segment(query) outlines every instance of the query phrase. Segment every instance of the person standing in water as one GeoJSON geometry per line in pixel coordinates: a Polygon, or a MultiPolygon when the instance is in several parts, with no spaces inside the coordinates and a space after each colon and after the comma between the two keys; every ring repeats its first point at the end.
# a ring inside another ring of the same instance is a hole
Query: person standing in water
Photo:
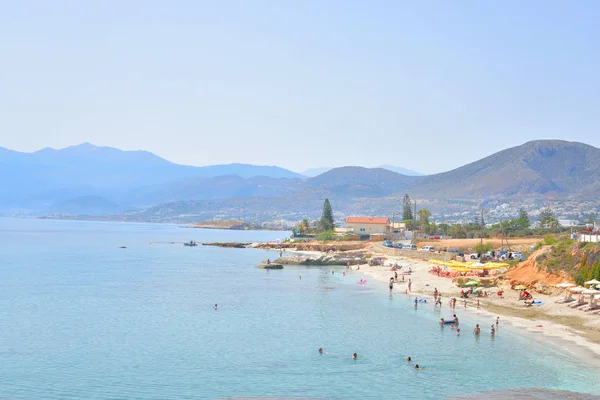
{"type": "Polygon", "coordinates": [[[218,310],[218,306],[216,303],[214,306],[214,310],[217,311],[218,310]]]}
{"type": "Polygon", "coordinates": [[[352,357],[352,359],[357,359],[357,353],[355,352],[352,357]]]}
{"type": "Polygon", "coordinates": [[[418,300],[415,296],[414,302],[414,306],[416,310],[418,305],[418,300]]]}
{"type": "Polygon", "coordinates": [[[476,328],[475,326],[473,333],[476,335],[479,335],[480,333],[480,329],[479,324],[476,324],[476,328]]]}
{"type": "Polygon", "coordinates": [[[393,285],[394,283],[393,278],[390,278],[389,287],[390,293],[393,289],[393,285]]]}
{"type": "Polygon", "coordinates": [[[496,324],[497,327],[499,324],[499,316],[497,316],[495,324],[496,324]]]}
{"type": "Polygon", "coordinates": [[[491,336],[495,336],[495,328],[493,324],[491,326],[491,336]]]}

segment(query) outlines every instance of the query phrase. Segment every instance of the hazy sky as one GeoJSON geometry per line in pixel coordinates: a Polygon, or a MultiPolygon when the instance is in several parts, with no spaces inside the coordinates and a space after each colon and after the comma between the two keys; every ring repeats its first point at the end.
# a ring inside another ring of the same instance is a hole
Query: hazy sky
{"type": "Polygon", "coordinates": [[[48,146],[58,148],[85,142],[122,148],[148,150],[175,162],[196,165],[237,162],[278,165],[297,170],[321,166],[393,164],[427,173],[444,171],[531,139],[553,138],[580,141],[600,147],[600,1],[351,1],[347,0],[199,1],[0,1],[0,146],[28,152],[48,146]]]}

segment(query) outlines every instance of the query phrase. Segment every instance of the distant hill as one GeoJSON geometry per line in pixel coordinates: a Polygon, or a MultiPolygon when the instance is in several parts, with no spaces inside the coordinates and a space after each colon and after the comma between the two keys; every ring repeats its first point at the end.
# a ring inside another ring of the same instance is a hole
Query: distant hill
{"type": "Polygon", "coordinates": [[[385,164],[378,167],[379,168],[387,169],[387,170],[395,172],[403,175],[412,176],[421,176],[425,175],[425,174],[401,167],[389,165],[385,164]]]}
{"type": "Polygon", "coordinates": [[[513,147],[448,172],[425,176],[408,176],[384,168],[338,167],[309,178],[281,168],[235,164],[201,167],[177,165],[148,152],[140,151],[131,152],[85,144],[60,150],[44,149],[34,153],[23,153],[0,148],[0,213],[28,212],[32,214],[65,212],[72,214],[78,212],[94,215],[126,209],[136,209],[132,218],[151,220],[168,219],[172,216],[198,217],[196,221],[216,218],[231,218],[256,221],[263,217],[296,219],[305,215],[320,216],[323,199],[328,197],[334,204],[334,211],[341,214],[359,214],[376,215],[399,210],[404,192],[427,203],[427,199],[485,204],[506,200],[543,199],[597,200],[600,196],[600,149],[585,144],[555,140],[540,140],[513,147]]]}
{"type": "MultiPolygon", "coordinates": [[[[242,178],[250,178],[262,176],[270,178],[303,178],[299,174],[278,167],[235,164],[195,167],[175,164],[146,151],[125,151],[109,147],[100,147],[87,143],[58,150],[47,148],[31,153],[26,153],[0,148],[0,180],[2,187],[0,194],[0,209],[19,209],[34,212],[47,209],[51,205],[86,196],[101,196],[111,201],[129,198],[128,192],[143,188],[174,184],[182,180],[201,177],[206,178],[225,175],[236,175],[242,178]]],[[[136,206],[136,203],[120,203],[126,206],[136,206]]],[[[177,193],[173,193],[174,198],[183,199],[177,193]]],[[[247,196],[253,193],[242,193],[247,196]]]]}
{"type": "Polygon", "coordinates": [[[540,140],[528,142],[522,145],[504,150],[485,158],[448,172],[424,177],[410,189],[414,195],[430,197],[475,198],[492,198],[496,197],[515,198],[537,197],[588,198],[598,197],[600,193],[600,149],[581,143],[556,140],[540,140]]]}
{"type": "Polygon", "coordinates": [[[53,205],[42,211],[46,214],[58,214],[79,216],[80,215],[87,215],[91,216],[98,215],[112,215],[120,213],[124,211],[121,207],[114,203],[113,203],[102,197],[96,196],[83,196],[53,205]]]}

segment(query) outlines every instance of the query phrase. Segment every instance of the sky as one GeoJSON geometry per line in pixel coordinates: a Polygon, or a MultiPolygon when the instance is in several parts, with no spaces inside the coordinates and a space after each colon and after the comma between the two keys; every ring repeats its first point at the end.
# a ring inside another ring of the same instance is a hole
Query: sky
{"type": "Polygon", "coordinates": [[[326,166],[391,164],[426,173],[444,172],[506,148],[537,139],[560,139],[584,142],[600,148],[600,23],[600,1],[407,1],[293,0],[263,1],[4,1],[0,2],[0,147],[30,152],[46,147],[60,148],[85,142],[129,150],[145,149],[179,164],[204,165],[236,162],[280,166],[297,171],[326,166]]]}

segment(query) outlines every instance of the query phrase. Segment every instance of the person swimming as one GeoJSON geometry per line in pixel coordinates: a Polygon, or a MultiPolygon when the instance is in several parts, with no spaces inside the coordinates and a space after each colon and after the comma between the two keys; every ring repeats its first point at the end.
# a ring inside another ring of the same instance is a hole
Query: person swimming
{"type": "Polygon", "coordinates": [[[417,364],[415,364],[414,368],[420,370],[421,370],[421,367],[417,364]]]}
{"type": "Polygon", "coordinates": [[[323,354],[324,353],[323,348],[319,348],[319,350],[318,350],[320,354],[323,354]]]}
{"type": "Polygon", "coordinates": [[[352,355],[352,359],[357,359],[357,353],[356,352],[352,355]]]}
{"type": "Polygon", "coordinates": [[[408,357],[407,357],[406,361],[409,362],[413,361],[412,360],[410,356],[408,357]]]}
{"type": "Polygon", "coordinates": [[[216,303],[214,306],[214,310],[217,311],[218,310],[218,306],[216,303]]]}
{"type": "Polygon", "coordinates": [[[460,335],[460,329],[459,327],[456,331],[456,334],[459,335],[460,335]]]}

